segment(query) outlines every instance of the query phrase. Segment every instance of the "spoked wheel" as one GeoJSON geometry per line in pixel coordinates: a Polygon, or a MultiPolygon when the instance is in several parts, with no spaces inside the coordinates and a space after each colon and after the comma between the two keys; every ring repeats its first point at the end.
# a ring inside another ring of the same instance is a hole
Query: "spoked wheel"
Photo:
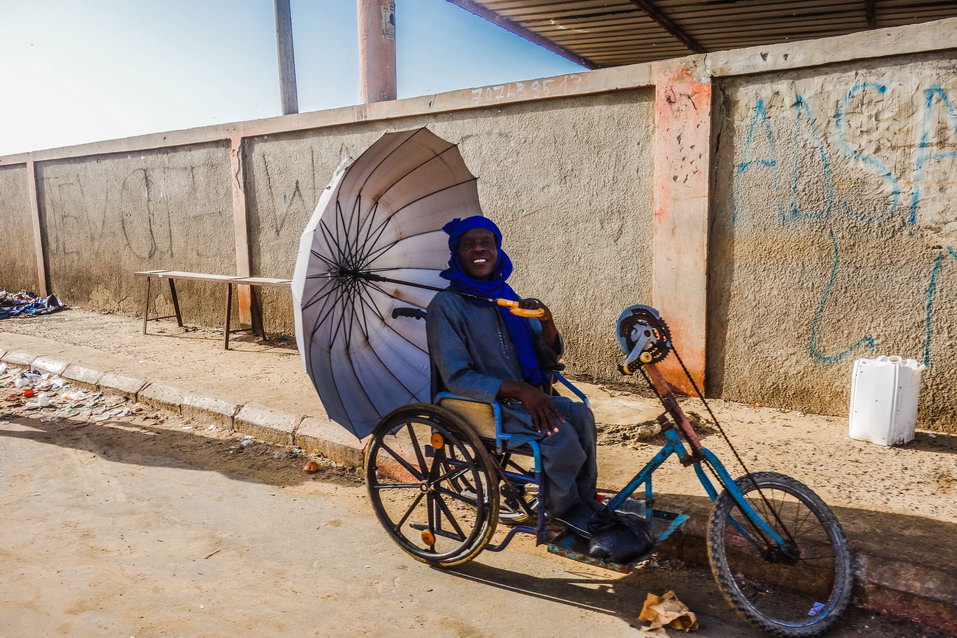
{"type": "Polygon", "coordinates": [[[440,567],[449,567],[469,561],[481,552],[494,533],[499,504],[498,479],[489,454],[470,427],[455,416],[435,406],[416,404],[401,408],[386,416],[376,429],[367,454],[367,485],[377,518],[396,543],[405,551],[417,559],[440,567]]]}
{"type": "Polygon", "coordinates": [[[753,473],[735,481],[749,504],[785,542],[783,550],[747,516],[727,491],[722,494],[713,508],[709,522],[708,552],[711,568],[720,589],[731,605],[748,621],[765,632],[782,637],[807,637],[820,635],[835,623],[849,602],[853,580],[851,555],[842,528],[831,510],[809,487],[780,473],[753,473]]]}

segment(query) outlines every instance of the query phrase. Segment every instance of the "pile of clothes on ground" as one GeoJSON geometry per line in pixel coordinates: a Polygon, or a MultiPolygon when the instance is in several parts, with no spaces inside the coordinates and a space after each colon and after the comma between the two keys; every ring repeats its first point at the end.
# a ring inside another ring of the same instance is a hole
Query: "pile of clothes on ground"
{"type": "Polygon", "coordinates": [[[0,290],[0,320],[10,317],[29,316],[34,316],[52,313],[66,308],[54,294],[44,298],[32,292],[23,291],[15,293],[0,290]]]}

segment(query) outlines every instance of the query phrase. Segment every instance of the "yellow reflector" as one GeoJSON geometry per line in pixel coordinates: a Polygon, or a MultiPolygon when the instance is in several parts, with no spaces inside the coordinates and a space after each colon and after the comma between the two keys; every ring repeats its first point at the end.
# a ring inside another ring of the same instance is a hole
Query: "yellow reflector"
{"type": "Polygon", "coordinates": [[[435,537],[433,533],[428,530],[424,530],[421,532],[421,536],[423,543],[429,546],[434,546],[435,542],[435,537]]]}
{"type": "Polygon", "coordinates": [[[444,438],[441,434],[436,432],[431,435],[430,442],[433,448],[437,450],[444,448],[444,438]]]}

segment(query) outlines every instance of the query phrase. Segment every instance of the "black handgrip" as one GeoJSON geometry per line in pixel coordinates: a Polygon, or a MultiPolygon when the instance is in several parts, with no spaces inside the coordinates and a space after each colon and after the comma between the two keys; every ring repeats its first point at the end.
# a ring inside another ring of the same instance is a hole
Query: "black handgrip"
{"type": "Polygon", "coordinates": [[[414,319],[426,319],[427,313],[420,309],[408,307],[402,307],[400,308],[395,308],[392,313],[392,318],[405,317],[410,317],[414,319]]]}

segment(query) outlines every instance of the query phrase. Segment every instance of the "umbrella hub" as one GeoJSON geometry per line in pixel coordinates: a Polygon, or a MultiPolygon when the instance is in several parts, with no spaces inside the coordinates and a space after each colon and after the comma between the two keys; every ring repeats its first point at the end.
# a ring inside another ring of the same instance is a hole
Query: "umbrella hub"
{"type": "MultiPolygon", "coordinates": [[[[387,278],[360,269],[352,268],[343,265],[339,265],[332,269],[331,274],[333,277],[340,278],[361,279],[371,281],[394,281],[387,278]]],[[[403,284],[408,282],[399,282],[403,284]]],[[[416,284],[409,284],[414,286],[416,284]]]]}
{"type": "Polygon", "coordinates": [[[334,269],[332,273],[334,277],[347,277],[354,278],[360,275],[359,271],[342,266],[339,266],[334,269]]]}

